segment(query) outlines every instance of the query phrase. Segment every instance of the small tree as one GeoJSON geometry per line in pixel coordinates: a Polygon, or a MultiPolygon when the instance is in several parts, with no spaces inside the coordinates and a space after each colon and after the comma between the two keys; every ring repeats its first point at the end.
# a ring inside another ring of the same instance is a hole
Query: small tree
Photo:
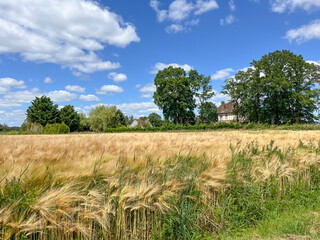
{"type": "Polygon", "coordinates": [[[118,120],[119,123],[124,126],[126,125],[126,121],[125,116],[121,110],[119,108],[116,112],[116,113],[118,120]]]}
{"type": "Polygon", "coordinates": [[[67,105],[61,109],[60,112],[61,120],[69,127],[71,132],[79,130],[80,120],[80,118],[77,112],[75,111],[74,106],[70,105],[67,105]]]}
{"type": "Polygon", "coordinates": [[[29,122],[33,122],[38,123],[44,126],[49,123],[49,124],[56,123],[60,123],[61,121],[60,114],[58,109],[58,105],[54,105],[50,98],[46,96],[42,96],[40,97],[41,98],[37,97],[31,103],[32,105],[28,107],[27,112],[27,121],[29,122]]]}
{"type": "Polygon", "coordinates": [[[216,122],[218,121],[217,107],[214,103],[210,102],[206,102],[201,105],[200,104],[199,111],[199,117],[201,121],[205,123],[216,122]]]}
{"type": "Polygon", "coordinates": [[[156,113],[151,113],[148,118],[149,118],[150,122],[152,125],[152,126],[156,127],[160,127],[162,124],[162,120],[160,115],[156,113]]]}
{"type": "Polygon", "coordinates": [[[80,120],[79,127],[79,131],[90,131],[90,124],[89,120],[84,113],[78,113],[79,118],[80,120]]]}
{"type": "Polygon", "coordinates": [[[99,132],[103,131],[107,128],[115,128],[117,127],[119,122],[118,119],[116,112],[116,106],[107,107],[104,105],[99,105],[91,110],[89,114],[89,117],[90,129],[94,131],[99,132]]]}

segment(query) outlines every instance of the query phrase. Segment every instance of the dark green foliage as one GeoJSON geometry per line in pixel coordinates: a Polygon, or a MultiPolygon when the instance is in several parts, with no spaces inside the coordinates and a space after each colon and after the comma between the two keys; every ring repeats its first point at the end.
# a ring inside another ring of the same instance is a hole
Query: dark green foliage
{"type": "Polygon", "coordinates": [[[32,105],[28,107],[27,112],[27,121],[29,122],[33,122],[41,124],[43,126],[47,125],[45,124],[60,123],[61,119],[60,114],[58,109],[58,105],[54,105],[50,98],[46,96],[42,96],[40,97],[41,98],[37,97],[31,103],[32,105]]]}
{"type": "Polygon", "coordinates": [[[217,122],[218,120],[217,107],[214,103],[210,102],[206,102],[202,104],[201,104],[199,108],[199,117],[201,121],[202,122],[206,123],[217,122]]]}
{"type": "Polygon", "coordinates": [[[140,117],[139,119],[144,121],[148,119],[148,117],[144,116],[140,117]]]}
{"type": "Polygon", "coordinates": [[[124,125],[122,126],[126,126],[127,125],[125,116],[121,110],[119,109],[117,109],[116,113],[118,120],[119,124],[124,125]]]}
{"type": "Polygon", "coordinates": [[[175,123],[184,124],[188,122],[194,118],[194,110],[196,106],[194,97],[194,93],[190,79],[186,76],[186,72],[181,68],[174,68],[170,66],[170,67],[159,71],[154,80],[154,83],[156,87],[156,90],[154,94],[154,100],[155,104],[159,106],[159,108],[163,110],[163,114],[166,120],[170,120],[175,123]]]}
{"type": "Polygon", "coordinates": [[[162,120],[160,115],[156,113],[151,113],[148,117],[149,120],[153,127],[160,127],[162,124],[162,120]]]}
{"type": "Polygon", "coordinates": [[[71,132],[78,131],[79,129],[80,122],[80,118],[77,112],[75,111],[74,106],[70,105],[67,105],[61,109],[60,112],[61,120],[69,127],[71,132]]]}
{"type": "Polygon", "coordinates": [[[276,51],[263,56],[259,61],[254,60],[246,71],[241,71],[236,74],[235,78],[231,78],[226,81],[223,92],[229,95],[235,104],[235,112],[244,117],[247,121],[259,123],[277,124],[308,123],[313,122],[317,119],[314,113],[317,109],[320,93],[316,86],[320,78],[320,67],[306,62],[301,55],[298,56],[287,50],[276,51]]]}
{"type": "Polygon", "coordinates": [[[61,123],[47,124],[43,129],[43,133],[48,134],[65,134],[70,132],[70,128],[64,123],[63,122],[61,123]]]}
{"type": "Polygon", "coordinates": [[[20,129],[20,127],[14,127],[16,126],[10,127],[6,124],[0,124],[0,132],[4,132],[15,131],[19,131],[20,129]]]}
{"type": "Polygon", "coordinates": [[[90,131],[90,125],[89,120],[84,113],[78,113],[80,121],[79,124],[79,131],[83,132],[84,131],[90,131]]]}

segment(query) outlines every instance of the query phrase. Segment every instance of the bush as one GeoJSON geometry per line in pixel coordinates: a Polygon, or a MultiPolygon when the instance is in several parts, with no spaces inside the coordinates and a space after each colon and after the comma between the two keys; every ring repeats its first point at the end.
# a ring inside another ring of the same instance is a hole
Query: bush
{"type": "Polygon", "coordinates": [[[43,128],[44,129],[42,125],[38,123],[28,122],[24,122],[21,126],[21,130],[22,132],[31,133],[35,133],[39,134],[43,132],[43,128]]]}
{"type": "Polygon", "coordinates": [[[57,123],[52,124],[48,124],[44,127],[43,132],[43,133],[48,134],[65,134],[70,132],[70,128],[64,123],[62,122],[61,124],[57,123]]]}

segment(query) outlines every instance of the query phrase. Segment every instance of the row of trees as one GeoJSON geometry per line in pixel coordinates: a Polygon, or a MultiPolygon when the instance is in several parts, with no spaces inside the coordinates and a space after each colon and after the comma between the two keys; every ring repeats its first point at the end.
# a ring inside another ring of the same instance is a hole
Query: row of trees
{"type": "MultiPolygon", "coordinates": [[[[222,92],[230,97],[231,101],[234,105],[234,114],[243,120],[248,122],[278,124],[308,122],[314,122],[317,118],[315,114],[319,107],[320,90],[319,92],[320,66],[305,62],[302,56],[298,56],[287,50],[276,51],[263,56],[259,61],[254,60],[246,71],[240,71],[233,77],[227,80],[222,92]]],[[[205,123],[210,122],[217,121],[217,117],[216,106],[210,100],[214,93],[210,84],[210,77],[206,77],[195,70],[190,70],[188,76],[182,68],[177,68],[169,67],[158,72],[154,80],[156,91],[154,95],[154,101],[163,112],[165,119],[173,121],[175,123],[185,124],[193,121],[195,116],[194,109],[198,107],[200,120],[205,123]]]]}
{"type": "Polygon", "coordinates": [[[298,56],[287,50],[276,51],[263,56],[259,61],[254,60],[246,71],[239,71],[234,77],[227,80],[222,92],[227,94],[235,105],[235,113],[250,122],[275,124],[279,124],[309,122],[314,122],[317,118],[315,114],[319,107],[319,101],[320,93],[319,89],[320,77],[320,67],[304,61],[302,55],[298,56]]]}
{"type": "MultiPolygon", "coordinates": [[[[115,128],[119,126],[127,126],[133,122],[133,116],[128,116],[114,106],[107,107],[104,105],[98,105],[90,111],[88,117],[83,113],[77,113],[73,105],[67,105],[59,110],[57,105],[47,96],[43,96],[41,97],[36,97],[31,103],[27,110],[27,116],[26,120],[22,126],[22,130],[29,131],[38,132],[39,130],[44,128],[45,132],[54,133],[55,129],[59,132],[65,132],[65,128],[63,124],[67,125],[70,129],[70,131],[92,131],[101,132],[109,128],[115,128]]],[[[162,122],[161,116],[155,113],[151,113],[148,118],[153,126],[161,126],[163,121],[162,122]]],[[[141,119],[147,119],[147,117],[141,117],[141,119]]]]}

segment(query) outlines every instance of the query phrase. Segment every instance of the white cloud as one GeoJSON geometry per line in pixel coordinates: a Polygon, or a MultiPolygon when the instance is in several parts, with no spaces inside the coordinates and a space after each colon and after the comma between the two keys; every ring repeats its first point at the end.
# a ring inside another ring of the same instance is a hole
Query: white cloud
{"type": "Polygon", "coordinates": [[[231,73],[235,72],[235,70],[231,68],[225,68],[227,69],[223,69],[218,71],[210,77],[212,78],[210,79],[217,80],[223,80],[230,76],[231,74],[231,73]]]}
{"type": "Polygon", "coordinates": [[[315,61],[305,61],[308,63],[313,64],[319,66],[320,66],[320,60],[319,62],[315,61]]]}
{"type": "Polygon", "coordinates": [[[115,85],[104,85],[98,90],[96,90],[96,93],[100,95],[109,95],[113,93],[120,93],[124,91],[123,88],[120,87],[115,85]]]}
{"type": "Polygon", "coordinates": [[[39,97],[42,95],[39,90],[38,88],[34,88],[30,90],[19,91],[13,92],[9,92],[1,97],[0,98],[0,109],[8,109],[13,108],[20,107],[23,105],[21,104],[30,103],[35,97],[39,97]]]}
{"type": "Polygon", "coordinates": [[[282,13],[286,11],[286,10],[293,11],[298,8],[301,8],[307,11],[310,11],[315,9],[320,8],[320,1],[318,0],[272,0],[271,3],[271,7],[273,12],[282,13]]]}
{"type": "Polygon", "coordinates": [[[47,77],[44,79],[44,83],[51,84],[49,83],[53,83],[53,80],[49,77],[47,77]]]}
{"type": "Polygon", "coordinates": [[[80,95],[79,98],[80,100],[87,101],[100,101],[100,100],[97,96],[90,94],[88,95],[80,95]]]}
{"type": "Polygon", "coordinates": [[[12,89],[22,89],[26,88],[24,81],[20,80],[16,80],[12,78],[0,78],[0,94],[4,94],[11,90],[12,89]]]}
{"type": "Polygon", "coordinates": [[[9,112],[5,111],[0,111],[0,123],[5,123],[10,126],[20,126],[25,119],[26,118],[26,114],[24,110],[14,110],[9,112]]]}
{"type": "Polygon", "coordinates": [[[166,32],[169,33],[177,33],[182,32],[186,30],[186,28],[180,24],[172,24],[168,26],[165,29],[166,32]]]}
{"type": "Polygon", "coordinates": [[[171,2],[167,10],[160,9],[160,2],[157,0],[150,0],[150,5],[157,14],[157,20],[160,22],[167,20],[173,21],[175,23],[168,26],[165,29],[167,33],[176,33],[184,31],[187,29],[186,26],[194,26],[199,23],[199,19],[195,19],[187,20],[193,17],[201,15],[209,11],[219,8],[219,6],[216,0],[198,0],[194,1],[186,0],[175,0],[171,2]]]}
{"type": "Polygon", "coordinates": [[[221,26],[226,25],[232,24],[232,23],[236,21],[235,17],[231,14],[227,16],[225,17],[227,18],[221,19],[220,20],[220,24],[221,26]]]}
{"type": "Polygon", "coordinates": [[[234,2],[234,0],[229,0],[228,5],[229,3],[229,7],[231,11],[235,11],[236,10],[236,6],[234,2]]]}
{"type": "Polygon", "coordinates": [[[214,0],[205,1],[201,0],[197,0],[195,7],[195,15],[200,15],[206,12],[216,9],[220,8],[219,7],[218,3],[214,0]]]}
{"type": "Polygon", "coordinates": [[[151,98],[154,96],[151,94],[143,94],[139,97],[144,98],[151,98]]]}
{"type": "Polygon", "coordinates": [[[68,91],[80,93],[84,93],[86,89],[83,87],[75,85],[68,85],[64,88],[68,91]]]}
{"type": "Polygon", "coordinates": [[[140,92],[147,93],[152,93],[156,91],[156,88],[154,84],[152,83],[150,83],[146,85],[139,90],[140,92]]]}
{"type": "Polygon", "coordinates": [[[107,8],[103,7],[94,1],[78,0],[51,0],[47,1],[19,0],[12,1],[8,0],[0,1],[0,53],[19,53],[23,60],[38,62],[56,63],[68,68],[76,72],[91,73],[97,71],[114,69],[120,67],[120,64],[107,61],[101,59],[97,56],[96,51],[103,50],[105,45],[113,45],[119,47],[125,47],[132,42],[139,42],[140,40],[136,33],[135,27],[132,24],[124,22],[120,16],[112,12],[107,8]]]}
{"type": "Polygon", "coordinates": [[[179,67],[183,69],[187,72],[189,72],[193,67],[187,64],[181,65],[180,65],[176,63],[164,64],[166,63],[156,63],[156,65],[152,67],[152,69],[150,73],[155,74],[157,74],[159,70],[162,70],[170,66],[175,67],[173,68],[177,68],[179,67]]]}
{"type": "Polygon", "coordinates": [[[144,115],[147,116],[151,113],[154,112],[158,113],[162,113],[162,112],[152,101],[148,102],[132,103],[125,103],[116,105],[117,107],[118,108],[126,114],[129,115],[140,116],[144,115]]]}
{"type": "Polygon", "coordinates": [[[307,25],[304,25],[299,28],[289,30],[286,34],[285,38],[287,38],[290,42],[295,41],[298,43],[302,43],[308,41],[312,39],[320,39],[320,19],[318,19],[311,22],[307,25]]]}
{"type": "Polygon", "coordinates": [[[73,100],[77,98],[77,95],[73,93],[67,92],[69,91],[59,90],[54,90],[56,91],[51,91],[46,94],[53,102],[67,102],[73,100]]]}
{"type": "Polygon", "coordinates": [[[117,82],[122,82],[127,80],[127,78],[126,74],[120,73],[119,74],[115,72],[112,72],[108,74],[108,78],[114,80],[112,81],[119,83],[117,82]]]}

